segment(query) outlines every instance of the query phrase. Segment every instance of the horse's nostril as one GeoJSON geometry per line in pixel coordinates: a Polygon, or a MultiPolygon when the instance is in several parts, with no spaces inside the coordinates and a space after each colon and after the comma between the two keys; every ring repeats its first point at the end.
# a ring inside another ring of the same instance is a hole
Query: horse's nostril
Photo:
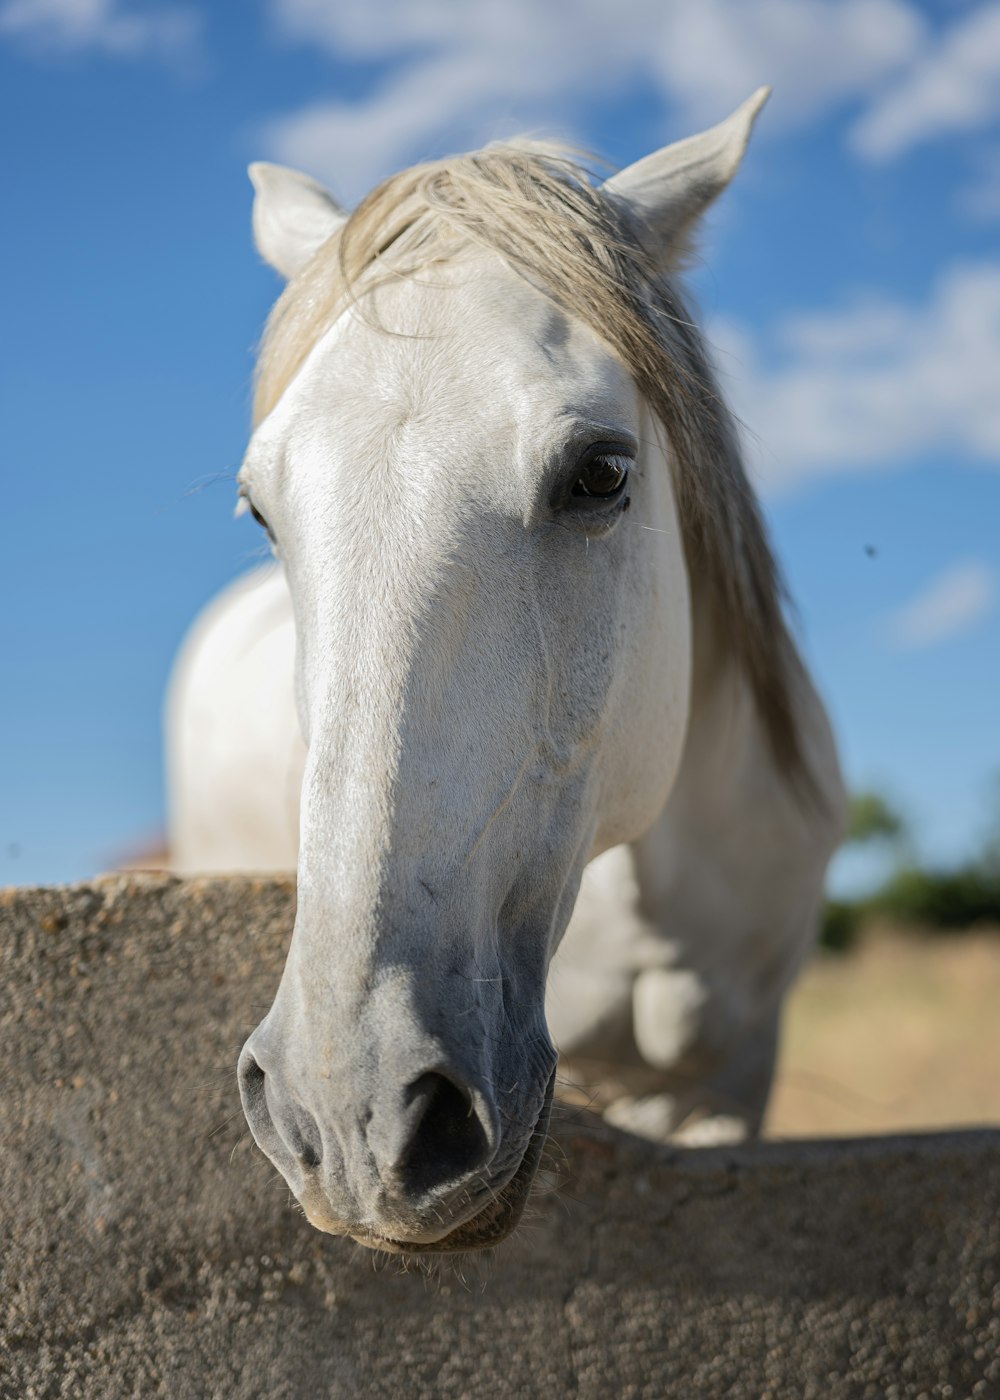
{"type": "Polygon", "coordinates": [[[289,1134],[292,1146],[302,1164],[307,1168],[317,1167],[321,1163],[323,1155],[320,1132],[315,1119],[305,1110],[298,1106],[294,1114],[294,1120],[289,1134]]]}
{"type": "Polygon", "coordinates": [[[247,1119],[259,1144],[269,1133],[275,1133],[280,1140],[306,1168],[317,1167],[322,1160],[322,1143],[319,1128],[313,1116],[281,1089],[274,1077],[264,1071],[250,1050],[245,1047],[239,1062],[238,1073],[242,1101],[247,1119]]]}
{"type": "Polygon", "coordinates": [[[245,1047],[238,1063],[238,1077],[240,1090],[245,1109],[249,1111],[251,1107],[263,1101],[265,1089],[265,1073],[251,1052],[245,1047]]]}
{"type": "Polygon", "coordinates": [[[447,1077],[433,1071],[422,1075],[409,1086],[408,1095],[411,1104],[420,1102],[419,1116],[395,1170],[409,1194],[419,1196],[461,1179],[485,1164],[491,1153],[490,1138],[480,1119],[471,1095],[447,1077]]]}

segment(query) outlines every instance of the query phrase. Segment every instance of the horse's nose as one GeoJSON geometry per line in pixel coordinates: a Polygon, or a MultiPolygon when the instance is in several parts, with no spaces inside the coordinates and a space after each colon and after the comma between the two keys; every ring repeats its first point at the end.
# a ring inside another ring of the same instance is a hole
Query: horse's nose
{"type": "Polygon", "coordinates": [[[463,1185],[488,1165],[496,1150],[500,1135],[499,1118],[489,1096],[456,1070],[439,1065],[416,1074],[399,1090],[398,1078],[386,1077],[366,1095],[351,1095],[355,1107],[338,1111],[336,1104],[306,1108],[302,1100],[309,1095],[290,1092],[252,1037],[241,1053],[238,1070],[241,1095],[246,1117],[260,1148],[283,1170],[289,1164],[301,1183],[303,1173],[327,1163],[328,1171],[348,1168],[338,1143],[356,1142],[381,1186],[378,1193],[386,1203],[414,1209],[463,1185]]]}
{"type": "Polygon", "coordinates": [[[486,1167],[495,1152],[498,1138],[497,1115],[486,1095],[471,1086],[452,1070],[433,1069],[423,1072],[406,1085],[399,1106],[394,1105],[392,1093],[380,1097],[368,1131],[368,1142],[384,1184],[411,1202],[458,1185],[486,1167]]]}

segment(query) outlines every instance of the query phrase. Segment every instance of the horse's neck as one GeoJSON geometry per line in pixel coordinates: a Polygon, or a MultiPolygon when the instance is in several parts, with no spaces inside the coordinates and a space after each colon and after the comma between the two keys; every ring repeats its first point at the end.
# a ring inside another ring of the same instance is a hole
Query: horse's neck
{"type": "Polygon", "coordinates": [[[811,829],[824,826],[823,798],[836,807],[841,782],[834,744],[825,711],[805,669],[794,650],[790,659],[788,682],[791,709],[806,771],[816,784],[816,801],[811,803],[807,787],[778,755],[710,584],[696,575],[692,580],[692,672],[689,722],[680,774],[668,807],[676,796],[695,802],[704,817],[716,807],[719,822],[738,810],[740,821],[750,814],[739,810],[742,801],[762,801],[766,788],[768,805],[779,805],[794,823],[811,829]],[[808,822],[803,822],[804,805],[813,807],[808,822]]]}
{"type": "Polygon", "coordinates": [[[672,794],[659,818],[634,847],[643,910],[652,923],[714,964],[732,955],[772,963],[774,976],[783,983],[809,935],[822,870],[840,835],[844,796],[833,739],[825,712],[803,668],[795,667],[793,699],[805,756],[828,808],[803,815],[802,798],[779,765],[760,719],[754,697],[721,627],[711,594],[701,580],[693,580],[693,662],[690,719],[681,766],[672,794]]]}
{"type": "Polygon", "coordinates": [[[695,801],[701,820],[720,819],[731,809],[742,784],[747,764],[771,757],[750,689],[731,646],[727,643],[719,609],[712,590],[705,580],[692,578],[692,667],[690,712],[681,769],[667,809],[695,801]]]}

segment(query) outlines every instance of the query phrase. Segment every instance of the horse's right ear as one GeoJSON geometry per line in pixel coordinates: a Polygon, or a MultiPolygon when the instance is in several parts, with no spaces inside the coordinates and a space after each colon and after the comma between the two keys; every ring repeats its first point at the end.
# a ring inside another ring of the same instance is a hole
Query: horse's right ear
{"type": "Polygon", "coordinates": [[[255,190],[253,210],[253,228],[256,246],[263,258],[286,279],[291,278],[305,265],[316,251],[345,222],[347,215],[323,186],[305,174],[286,167],[265,162],[255,162],[247,169],[255,190]]]}
{"type": "Polygon", "coordinates": [[[708,205],[726,188],[741,163],[755,120],[771,91],[762,86],[725,121],[698,135],[662,148],[611,177],[603,187],[609,194],[626,202],[646,230],[650,248],[667,267],[684,256],[691,234],[708,205]]]}

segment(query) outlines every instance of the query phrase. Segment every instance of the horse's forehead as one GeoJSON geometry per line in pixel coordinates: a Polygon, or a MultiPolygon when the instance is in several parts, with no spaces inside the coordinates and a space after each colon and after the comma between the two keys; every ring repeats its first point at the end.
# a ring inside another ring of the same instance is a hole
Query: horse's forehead
{"type": "Polygon", "coordinates": [[[562,413],[569,407],[609,416],[618,404],[631,400],[631,382],[625,368],[592,330],[494,257],[434,267],[420,275],[380,285],[375,295],[345,312],[316,348],[303,373],[299,403],[304,414],[325,410],[335,416],[341,430],[353,422],[361,432],[376,423],[391,431],[394,423],[423,422],[432,427],[451,422],[462,434],[515,428],[547,411],[562,413]]]}

